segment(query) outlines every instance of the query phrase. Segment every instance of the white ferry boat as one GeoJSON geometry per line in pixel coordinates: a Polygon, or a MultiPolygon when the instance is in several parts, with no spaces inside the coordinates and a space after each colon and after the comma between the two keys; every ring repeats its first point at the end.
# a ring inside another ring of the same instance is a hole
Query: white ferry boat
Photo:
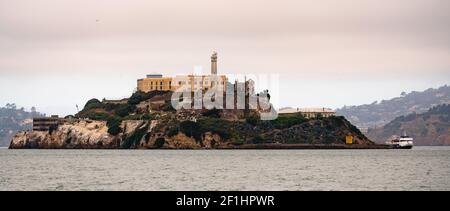
{"type": "Polygon", "coordinates": [[[393,136],[390,140],[386,142],[386,144],[391,146],[396,149],[411,149],[413,146],[413,138],[408,136],[405,134],[399,137],[397,136],[393,136]]]}

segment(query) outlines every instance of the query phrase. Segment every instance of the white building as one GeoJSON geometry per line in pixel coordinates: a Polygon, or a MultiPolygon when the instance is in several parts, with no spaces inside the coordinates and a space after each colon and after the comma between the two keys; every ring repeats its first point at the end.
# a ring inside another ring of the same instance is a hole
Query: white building
{"type": "Polygon", "coordinates": [[[306,117],[307,118],[314,118],[318,116],[319,114],[323,117],[328,117],[333,116],[337,113],[335,111],[329,108],[285,108],[287,109],[282,109],[277,113],[282,114],[299,113],[306,117]]]}

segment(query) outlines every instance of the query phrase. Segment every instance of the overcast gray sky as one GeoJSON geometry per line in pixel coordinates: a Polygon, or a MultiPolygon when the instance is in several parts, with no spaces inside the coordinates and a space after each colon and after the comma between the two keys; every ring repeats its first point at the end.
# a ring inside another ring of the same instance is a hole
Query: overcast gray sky
{"type": "Polygon", "coordinates": [[[290,0],[189,0],[128,1],[110,0],[0,0],[0,106],[12,101],[27,108],[34,106],[47,113],[66,114],[76,112],[75,104],[82,106],[90,98],[117,98],[129,96],[136,85],[136,79],[155,72],[166,74],[191,73],[196,66],[203,66],[206,72],[209,68],[209,56],[214,50],[219,52],[219,73],[228,74],[279,73],[281,81],[280,106],[307,107],[328,107],[335,108],[347,105],[368,103],[397,96],[403,91],[421,90],[450,83],[450,0],[324,0],[312,1],[290,0]]]}

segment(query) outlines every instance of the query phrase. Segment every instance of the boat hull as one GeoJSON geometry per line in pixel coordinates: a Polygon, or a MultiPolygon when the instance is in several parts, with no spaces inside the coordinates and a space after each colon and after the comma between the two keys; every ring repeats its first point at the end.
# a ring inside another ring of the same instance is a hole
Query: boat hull
{"type": "Polygon", "coordinates": [[[394,145],[393,148],[396,149],[412,149],[413,146],[412,145],[402,146],[398,145],[394,145]]]}

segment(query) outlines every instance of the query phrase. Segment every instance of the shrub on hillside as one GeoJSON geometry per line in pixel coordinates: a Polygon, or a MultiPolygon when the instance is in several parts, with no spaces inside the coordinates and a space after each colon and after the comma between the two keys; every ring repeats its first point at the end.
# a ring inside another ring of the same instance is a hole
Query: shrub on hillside
{"type": "Polygon", "coordinates": [[[99,100],[94,98],[94,99],[89,100],[85,105],[83,110],[88,110],[96,108],[102,108],[103,106],[103,105],[99,100]]]}
{"type": "Polygon", "coordinates": [[[136,107],[135,105],[126,104],[122,104],[116,108],[114,112],[117,115],[121,117],[123,117],[127,116],[131,113],[135,111],[136,107]]]}
{"type": "Polygon", "coordinates": [[[291,127],[295,125],[304,123],[304,122],[308,121],[306,118],[301,115],[296,114],[294,115],[280,115],[276,120],[272,120],[271,122],[275,128],[279,129],[283,129],[291,127]]]}
{"type": "Polygon", "coordinates": [[[221,110],[214,108],[213,109],[209,109],[203,112],[202,115],[207,117],[216,118],[220,118],[221,116],[221,112],[222,114],[221,110]]]}
{"type": "Polygon", "coordinates": [[[120,104],[108,103],[107,102],[104,106],[104,109],[107,111],[112,111],[116,109],[120,106],[120,104]]]}
{"type": "Polygon", "coordinates": [[[161,148],[163,147],[165,143],[165,139],[162,137],[158,137],[160,138],[157,138],[154,144],[155,147],[157,148],[161,148]]]}
{"type": "Polygon", "coordinates": [[[229,131],[231,127],[231,123],[229,121],[221,119],[215,118],[204,118],[198,120],[198,123],[203,133],[208,131],[214,133],[218,134],[223,138],[227,139],[231,137],[229,131]]]}
{"type": "Polygon", "coordinates": [[[91,111],[81,112],[79,113],[81,114],[77,114],[77,117],[83,118],[87,118],[93,120],[103,121],[107,121],[110,116],[112,116],[107,113],[103,112],[97,112],[93,110],[89,110],[91,111]]]}
{"type": "Polygon", "coordinates": [[[240,136],[238,132],[233,128],[229,128],[229,131],[228,132],[233,145],[243,145],[245,142],[240,136]]]}
{"type": "Polygon", "coordinates": [[[200,126],[197,122],[189,121],[185,121],[180,123],[180,131],[186,135],[187,136],[193,138],[197,141],[201,141],[202,131],[201,127],[200,126]]]}
{"type": "Polygon", "coordinates": [[[129,98],[128,103],[132,105],[136,105],[143,101],[147,99],[147,95],[146,93],[141,91],[136,91],[138,92],[133,93],[131,97],[129,98]]]}
{"type": "Polygon", "coordinates": [[[164,91],[156,90],[154,91],[146,92],[138,91],[134,93],[133,94],[129,99],[127,104],[136,105],[143,101],[150,99],[155,96],[162,95],[163,95],[169,91],[164,91]]]}
{"type": "Polygon", "coordinates": [[[118,135],[121,131],[120,124],[121,126],[121,119],[116,117],[110,117],[107,121],[108,133],[112,135],[118,135]]]}
{"type": "Polygon", "coordinates": [[[177,127],[172,127],[168,129],[167,132],[168,137],[172,137],[177,135],[179,132],[179,128],[177,127]]]}
{"type": "Polygon", "coordinates": [[[257,114],[253,113],[251,114],[249,114],[246,118],[246,122],[251,125],[256,126],[258,123],[260,118],[257,114]]]}

